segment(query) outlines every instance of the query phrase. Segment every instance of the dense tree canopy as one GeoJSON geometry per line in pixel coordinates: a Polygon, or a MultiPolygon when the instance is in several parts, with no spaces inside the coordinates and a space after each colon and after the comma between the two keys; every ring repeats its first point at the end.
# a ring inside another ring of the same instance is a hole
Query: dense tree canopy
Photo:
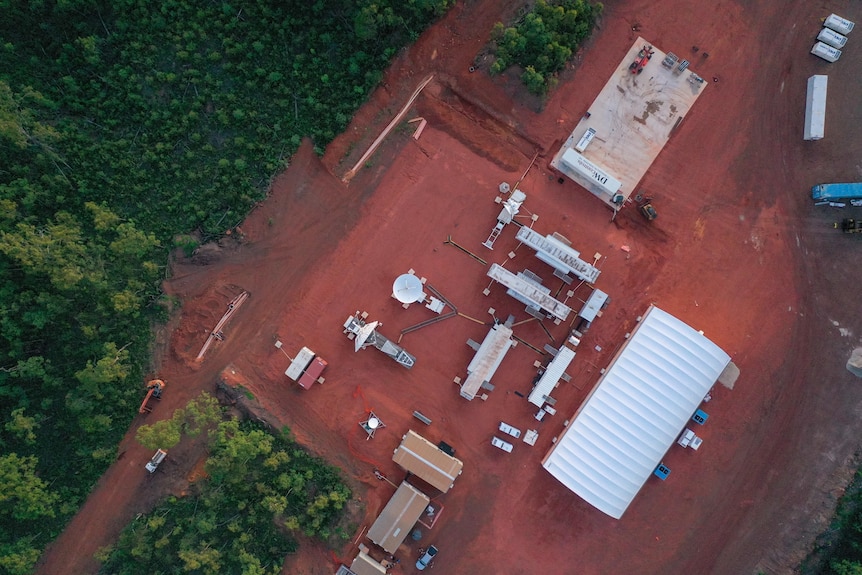
{"type": "Polygon", "coordinates": [[[451,4],[452,0],[269,0],[194,2],[187,0],[0,0],[0,263],[0,452],[21,467],[0,504],[0,573],[27,573],[45,544],[55,537],[116,453],[116,446],[143,394],[152,322],[163,319],[159,286],[166,273],[167,252],[175,243],[192,248],[191,231],[207,240],[236,225],[307,135],[320,150],[343,128],[377,82],[391,57],[451,4]],[[30,505],[27,494],[39,493],[40,508],[30,505]]]}
{"type": "Polygon", "coordinates": [[[848,487],[840,500],[830,528],[819,537],[810,556],[803,562],[799,571],[804,575],[862,575],[862,470],[857,470],[854,479],[848,487]]]}
{"type": "Polygon", "coordinates": [[[340,511],[352,494],[340,480],[337,470],[310,456],[283,436],[275,436],[248,423],[241,424],[235,419],[220,424],[215,432],[206,468],[209,477],[196,483],[192,494],[182,498],[171,498],[148,515],[140,518],[127,527],[117,544],[100,555],[105,562],[101,573],[115,575],[149,575],[161,573],[194,573],[279,574],[286,554],[296,549],[296,542],[290,535],[295,532],[326,538],[331,535],[340,511]]]}
{"type": "Polygon", "coordinates": [[[500,73],[514,64],[523,68],[522,80],[528,89],[535,94],[544,94],[555,82],[555,74],[564,68],[566,63],[584,40],[589,36],[596,19],[603,9],[601,4],[591,4],[586,0],[537,0],[534,8],[512,27],[506,27],[501,23],[497,23],[493,31],[493,38],[496,45],[495,55],[496,59],[491,68],[492,74],[500,73]]]}

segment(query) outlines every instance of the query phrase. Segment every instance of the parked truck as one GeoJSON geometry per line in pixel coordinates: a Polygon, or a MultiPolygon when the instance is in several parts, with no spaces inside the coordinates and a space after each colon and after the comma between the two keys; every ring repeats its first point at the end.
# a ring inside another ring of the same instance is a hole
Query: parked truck
{"type": "Polygon", "coordinates": [[[862,199],[862,183],[835,183],[831,184],[821,184],[817,185],[812,188],[812,198],[816,201],[848,200],[857,199],[862,199]]]}
{"type": "Polygon", "coordinates": [[[158,449],[149,462],[145,466],[147,471],[151,474],[155,472],[158,467],[164,460],[167,454],[167,451],[160,449],[158,449]]]}

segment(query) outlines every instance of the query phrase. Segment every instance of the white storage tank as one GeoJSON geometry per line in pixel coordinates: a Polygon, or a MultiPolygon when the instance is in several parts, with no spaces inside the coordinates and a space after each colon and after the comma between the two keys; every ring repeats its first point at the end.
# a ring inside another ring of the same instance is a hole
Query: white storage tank
{"type": "Polygon", "coordinates": [[[836,49],[822,42],[818,42],[812,47],[811,53],[829,62],[836,62],[840,57],[842,53],[841,50],[836,49]]]}
{"type": "Polygon", "coordinates": [[[829,28],[846,36],[854,28],[855,24],[852,22],[833,13],[824,20],[824,25],[829,28]]]}
{"type": "Polygon", "coordinates": [[[839,49],[843,48],[847,41],[847,37],[829,28],[823,27],[817,37],[817,40],[827,44],[834,48],[839,49]]]}

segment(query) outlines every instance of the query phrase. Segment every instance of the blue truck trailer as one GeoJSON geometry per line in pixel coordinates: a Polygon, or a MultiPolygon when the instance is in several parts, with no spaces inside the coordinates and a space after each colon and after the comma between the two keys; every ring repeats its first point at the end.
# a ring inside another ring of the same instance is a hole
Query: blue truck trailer
{"type": "Polygon", "coordinates": [[[835,183],[831,184],[821,184],[817,185],[812,188],[812,198],[816,201],[848,200],[855,199],[862,199],[862,183],[835,183]]]}

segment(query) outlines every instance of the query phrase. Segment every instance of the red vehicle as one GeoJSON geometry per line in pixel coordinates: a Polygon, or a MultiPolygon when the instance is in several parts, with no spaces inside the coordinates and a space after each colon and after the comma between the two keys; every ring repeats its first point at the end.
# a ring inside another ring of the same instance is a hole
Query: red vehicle
{"type": "Polygon", "coordinates": [[[632,63],[629,67],[630,72],[634,74],[640,74],[643,70],[643,69],[654,54],[654,50],[651,46],[645,45],[639,52],[636,61],[632,63]]]}
{"type": "Polygon", "coordinates": [[[146,389],[147,389],[147,393],[139,409],[139,413],[148,413],[152,411],[152,407],[150,403],[152,399],[160,400],[166,383],[160,379],[155,379],[148,382],[146,389]]]}

